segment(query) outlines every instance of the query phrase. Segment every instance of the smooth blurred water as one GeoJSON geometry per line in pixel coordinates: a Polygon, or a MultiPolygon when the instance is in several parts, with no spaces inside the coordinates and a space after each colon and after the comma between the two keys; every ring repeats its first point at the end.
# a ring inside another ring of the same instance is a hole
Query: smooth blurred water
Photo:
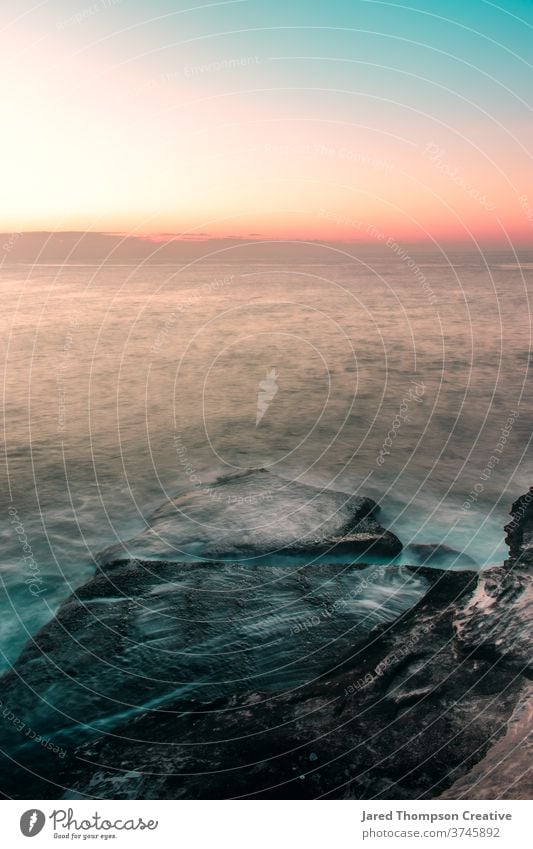
{"type": "Polygon", "coordinates": [[[98,550],[141,531],[149,514],[165,500],[235,470],[263,466],[285,477],[375,498],[382,505],[382,522],[405,542],[441,542],[469,552],[480,566],[504,558],[503,527],[512,500],[531,484],[529,450],[531,432],[530,333],[529,297],[533,283],[533,254],[467,253],[411,252],[404,258],[383,246],[383,250],[353,249],[354,257],[326,252],[323,263],[200,260],[182,270],[168,266],[5,266],[0,273],[4,309],[0,320],[4,350],[6,479],[3,488],[1,646],[11,661],[31,632],[50,618],[62,599],[92,574],[98,550]],[[257,426],[259,385],[274,368],[277,388],[257,426]],[[512,421],[503,445],[499,437],[510,416],[512,421]],[[401,408],[403,420],[392,428],[401,408]],[[31,594],[28,581],[38,579],[31,594]]]}
{"type": "MultiPolygon", "coordinates": [[[[19,668],[19,676],[3,681],[2,700],[18,706],[29,725],[43,735],[78,743],[148,710],[163,710],[177,700],[208,704],[244,692],[285,692],[297,689],[326,675],[335,675],[348,659],[360,656],[361,642],[374,626],[385,626],[411,607],[428,588],[428,581],[402,567],[315,564],[299,570],[294,564],[256,568],[234,563],[181,564],[153,562],[148,565],[115,567],[109,575],[85,585],[73,616],[72,607],[57,629],[48,632],[47,651],[35,651],[19,668]],[[24,683],[31,673],[31,689],[24,683]]],[[[13,738],[11,725],[0,726],[0,746],[7,746],[12,754],[33,749],[28,739],[13,738]]]]}

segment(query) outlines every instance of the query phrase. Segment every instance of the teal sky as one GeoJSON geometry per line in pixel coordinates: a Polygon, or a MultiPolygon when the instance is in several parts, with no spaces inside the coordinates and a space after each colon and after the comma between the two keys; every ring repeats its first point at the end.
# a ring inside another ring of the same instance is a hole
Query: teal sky
{"type": "MultiPolygon", "coordinates": [[[[4,0],[4,34],[12,62],[7,62],[4,74],[15,74],[15,90],[20,77],[33,78],[37,86],[49,77],[42,97],[50,99],[50,111],[60,123],[70,121],[67,104],[57,102],[58,87],[68,86],[74,107],[98,120],[107,92],[117,92],[112,112],[119,123],[122,114],[134,107],[146,120],[139,134],[132,138],[130,114],[124,114],[123,127],[113,128],[109,142],[114,151],[129,137],[128,144],[142,144],[143,158],[151,151],[147,133],[148,121],[160,122],[161,133],[180,135],[180,143],[197,125],[205,135],[212,128],[217,153],[222,159],[237,149],[235,137],[224,139],[217,129],[228,115],[228,122],[256,121],[255,135],[242,135],[243,151],[261,143],[261,124],[279,121],[284,127],[280,141],[300,146],[307,137],[338,146],[356,145],[366,156],[375,148],[377,156],[385,156],[398,173],[407,169],[413,181],[423,182],[427,191],[443,193],[435,181],[443,176],[429,169],[423,146],[435,141],[445,149],[452,165],[471,181],[473,171],[480,192],[497,193],[511,228],[520,226],[524,238],[523,203],[521,212],[514,200],[526,191],[533,197],[530,149],[533,110],[533,3],[513,0],[503,7],[483,0],[469,2],[376,2],[376,0],[330,0],[311,4],[302,0],[232,0],[211,3],[166,0],[4,0]],[[360,128],[355,142],[351,130],[344,139],[330,129],[344,122],[360,128]],[[210,102],[213,110],[208,116],[203,106],[186,105],[210,102]],[[79,77],[78,100],[73,99],[79,77]]],[[[173,225],[168,199],[160,219],[172,230],[187,223],[180,211],[173,225]]],[[[383,196],[384,180],[377,178],[375,187],[358,178],[356,188],[383,196]]],[[[170,154],[160,140],[154,140],[153,167],[170,154]]],[[[275,179],[291,171],[265,162],[265,173],[275,179]]],[[[329,184],[339,176],[322,162],[317,169],[329,184]]],[[[139,190],[139,208],[147,207],[149,188],[139,190]]],[[[183,175],[183,190],[188,197],[194,186],[186,184],[192,168],[183,175]]],[[[132,199],[120,201],[112,214],[119,215],[132,199]]],[[[108,132],[110,114],[102,111],[100,119],[108,132]]],[[[460,203],[447,189],[445,203],[460,203]]],[[[426,209],[426,202],[420,196],[417,210],[426,209]]],[[[86,203],[93,216],[96,200],[86,203]]],[[[167,164],[172,173],[177,172],[176,162],[167,164]]]]}
{"type": "MultiPolygon", "coordinates": [[[[312,3],[301,0],[232,0],[225,2],[118,0],[51,0],[40,4],[26,0],[7,0],[2,4],[7,22],[10,16],[37,30],[66,34],[73,48],[99,51],[154,74],[173,72],[177,62],[194,64],[243,55],[259,55],[264,60],[260,71],[249,70],[249,78],[268,84],[300,87],[305,80],[322,80],[337,88],[359,88],[386,96],[407,90],[421,108],[432,109],[436,93],[434,86],[445,86],[489,110],[497,107],[507,114],[521,114],[520,98],[527,100],[531,91],[533,55],[533,3],[515,0],[502,6],[482,0],[402,3],[371,0],[334,0],[312,3]],[[74,22],[75,15],[86,15],[82,21],[74,22]],[[400,75],[391,86],[391,73],[400,75]],[[265,68],[264,61],[276,59],[265,68]]],[[[461,109],[460,103],[449,101],[448,110],[461,109]]]]}

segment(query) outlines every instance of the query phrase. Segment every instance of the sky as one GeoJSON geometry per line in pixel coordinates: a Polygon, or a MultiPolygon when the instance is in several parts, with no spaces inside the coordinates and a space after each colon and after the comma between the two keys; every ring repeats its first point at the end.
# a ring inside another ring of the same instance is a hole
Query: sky
{"type": "Polygon", "coordinates": [[[230,0],[211,3],[175,0],[1,0],[0,65],[3,81],[0,145],[2,160],[0,231],[86,231],[137,234],[159,240],[169,234],[188,239],[220,238],[329,240],[377,242],[391,238],[412,242],[472,242],[531,245],[533,233],[533,2],[510,0],[501,5],[483,0],[402,3],[371,0],[290,0],[230,0]]]}

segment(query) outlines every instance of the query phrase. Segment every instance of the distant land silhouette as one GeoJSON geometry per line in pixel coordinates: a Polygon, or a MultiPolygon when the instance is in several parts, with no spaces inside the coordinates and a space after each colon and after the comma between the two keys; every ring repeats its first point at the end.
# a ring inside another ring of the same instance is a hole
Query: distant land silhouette
{"type": "MultiPolygon", "coordinates": [[[[73,231],[56,232],[38,231],[21,233],[12,231],[0,233],[0,264],[19,263],[54,264],[161,264],[212,259],[217,262],[251,261],[280,262],[287,261],[304,262],[347,262],[361,254],[390,254],[384,242],[324,242],[313,240],[282,240],[266,238],[257,233],[233,238],[214,238],[206,234],[183,235],[178,234],[132,235],[116,233],[73,231]]],[[[419,254],[438,252],[444,248],[431,242],[411,244],[407,242],[401,246],[419,254]]],[[[453,243],[445,248],[472,251],[472,244],[453,243]]],[[[501,250],[502,245],[492,244],[482,250],[501,250]]]]}

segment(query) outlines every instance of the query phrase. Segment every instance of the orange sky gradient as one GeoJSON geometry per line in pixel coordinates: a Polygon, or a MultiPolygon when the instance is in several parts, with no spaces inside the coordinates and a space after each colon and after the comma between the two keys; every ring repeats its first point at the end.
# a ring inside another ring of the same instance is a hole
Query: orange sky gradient
{"type": "Polygon", "coordinates": [[[398,45],[390,57],[376,41],[375,62],[347,56],[349,42],[339,44],[338,52],[312,58],[317,44],[306,44],[305,32],[283,37],[270,30],[259,40],[234,24],[231,36],[218,35],[206,12],[205,27],[216,37],[190,36],[190,15],[182,15],[176,32],[129,20],[127,4],[120,4],[81,23],[60,26],[40,12],[6,26],[0,64],[3,80],[10,79],[3,98],[1,232],[82,230],[138,234],[183,233],[200,238],[253,238],[372,242],[391,237],[408,242],[427,241],[532,244],[533,170],[530,150],[531,110],[521,105],[521,94],[504,95],[511,85],[496,50],[493,68],[484,55],[473,56],[470,76],[454,54],[448,71],[432,61],[432,50],[398,45]],[[411,71],[409,52],[421,50],[418,77],[411,71]]]}

